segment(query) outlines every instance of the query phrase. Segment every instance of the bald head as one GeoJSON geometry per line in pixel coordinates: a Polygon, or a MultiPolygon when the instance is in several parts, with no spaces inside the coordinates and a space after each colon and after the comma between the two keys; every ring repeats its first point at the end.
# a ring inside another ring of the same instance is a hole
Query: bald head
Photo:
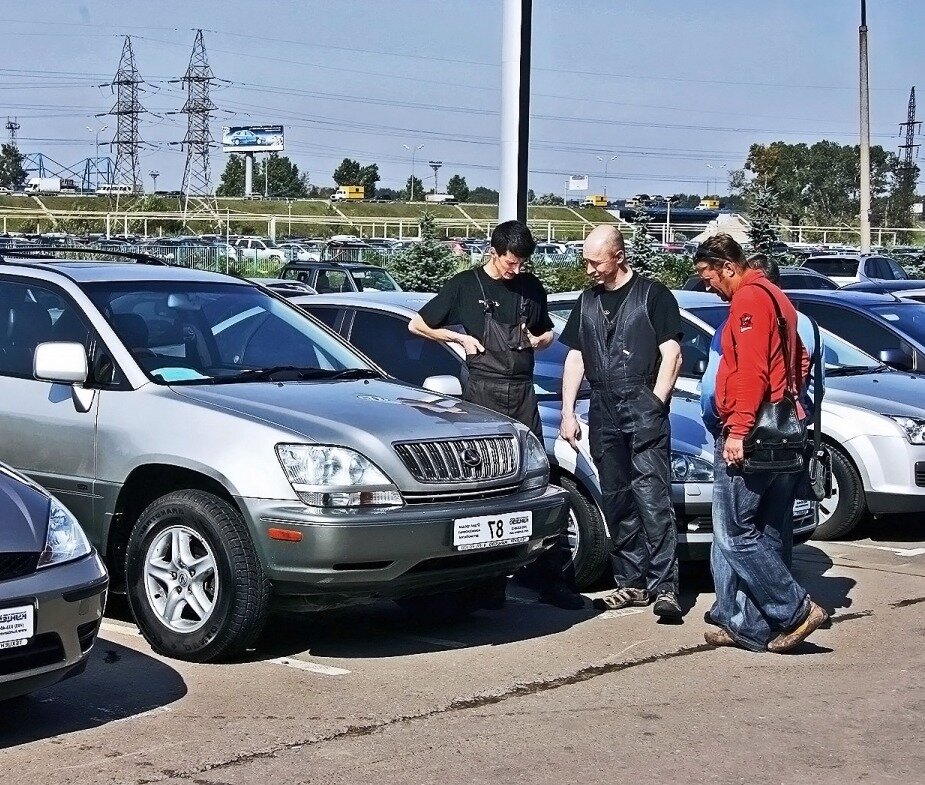
{"type": "Polygon", "coordinates": [[[616,226],[604,224],[598,226],[589,233],[584,242],[584,251],[586,256],[597,258],[599,254],[615,254],[625,249],[624,237],[616,226]]]}

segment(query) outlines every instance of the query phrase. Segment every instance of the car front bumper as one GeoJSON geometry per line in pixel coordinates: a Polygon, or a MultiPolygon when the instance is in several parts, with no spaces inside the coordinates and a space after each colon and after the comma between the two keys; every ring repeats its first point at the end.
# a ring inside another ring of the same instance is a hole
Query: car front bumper
{"type": "Polygon", "coordinates": [[[25,646],[0,650],[0,700],[22,695],[53,684],[82,672],[92,649],[103,613],[108,585],[108,574],[96,551],[89,555],[69,563],[42,569],[23,577],[0,582],[0,608],[32,605],[35,609],[34,635],[25,646]]]}
{"type": "Polygon", "coordinates": [[[244,498],[238,500],[247,517],[264,568],[278,595],[318,597],[320,602],[351,598],[394,598],[454,588],[485,578],[508,574],[537,558],[544,549],[551,547],[567,523],[569,494],[558,487],[550,486],[544,491],[527,491],[499,497],[446,504],[411,504],[403,507],[361,511],[351,510],[319,512],[298,502],[244,498]],[[523,511],[532,512],[532,533],[527,542],[472,551],[459,551],[452,546],[455,519],[523,511]],[[299,542],[272,540],[267,533],[270,528],[281,528],[302,534],[299,542]]]}
{"type": "Polygon", "coordinates": [[[902,436],[867,436],[849,440],[848,446],[854,453],[853,457],[862,470],[867,506],[871,513],[878,514],[925,511],[925,484],[918,484],[919,480],[925,482],[925,445],[912,445],[902,436]]]}

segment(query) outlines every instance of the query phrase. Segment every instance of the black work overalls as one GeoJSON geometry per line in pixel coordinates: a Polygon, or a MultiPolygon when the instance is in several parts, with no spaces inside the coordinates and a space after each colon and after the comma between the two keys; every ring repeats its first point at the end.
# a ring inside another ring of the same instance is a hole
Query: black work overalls
{"type": "Polygon", "coordinates": [[[586,377],[591,385],[589,424],[589,446],[600,476],[604,515],[611,538],[613,573],[618,587],[677,592],[677,538],[670,483],[670,432],[667,406],[653,392],[660,360],[657,337],[646,307],[654,282],[641,277],[629,284],[632,288],[615,314],[605,314],[599,300],[600,287],[584,292],[579,303],[581,310],[581,345],[586,377]]]}

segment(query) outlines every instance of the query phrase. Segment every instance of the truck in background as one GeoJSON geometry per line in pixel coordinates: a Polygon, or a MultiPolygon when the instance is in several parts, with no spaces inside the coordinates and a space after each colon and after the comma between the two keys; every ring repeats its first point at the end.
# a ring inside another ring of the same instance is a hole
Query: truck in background
{"type": "Polygon", "coordinates": [[[606,208],[608,205],[608,200],[606,196],[600,194],[588,195],[582,202],[580,206],[587,207],[599,207],[606,208]]]}
{"type": "Polygon", "coordinates": [[[720,201],[716,198],[706,197],[701,199],[695,210],[720,210],[720,201]]]}
{"type": "Polygon", "coordinates": [[[457,204],[458,200],[453,195],[445,193],[430,193],[425,195],[425,202],[448,204],[457,204]]]}
{"type": "Polygon", "coordinates": [[[73,179],[57,177],[31,177],[27,182],[24,189],[26,193],[50,194],[63,193],[78,193],[79,189],[73,179]]]}
{"type": "Polygon", "coordinates": [[[330,197],[331,201],[335,202],[340,201],[362,201],[365,197],[365,187],[354,185],[341,185],[330,197]]]}

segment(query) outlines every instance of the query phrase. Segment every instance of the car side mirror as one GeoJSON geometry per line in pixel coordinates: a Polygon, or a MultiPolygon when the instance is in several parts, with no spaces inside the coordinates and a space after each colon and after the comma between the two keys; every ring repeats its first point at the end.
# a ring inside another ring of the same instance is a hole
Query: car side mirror
{"type": "Polygon", "coordinates": [[[695,374],[699,377],[702,377],[705,373],[707,369],[707,361],[703,359],[699,359],[695,364],[693,369],[695,374]]]}
{"type": "Polygon", "coordinates": [[[900,370],[911,370],[913,364],[911,355],[904,350],[892,348],[894,349],[886,349],[879,352],[878,358],[882,363],[900,370]]]}
{"type": "Polygon", "coordinates": [[[462,397],[462,388],[460,380],[456,377],[451,375],[434,375],[426,378],[423,383],[423,388],[432,392],[448,396],[457,397],[462,397]]]}
{"type": "Polygon", "coordinates": [[[33,376],[37,380],[69,385],[85,383],[88,377],[88,362],[86,350],[83,344],[75,342],[48,342],[37,345],[33,361],[33,376]]]}

